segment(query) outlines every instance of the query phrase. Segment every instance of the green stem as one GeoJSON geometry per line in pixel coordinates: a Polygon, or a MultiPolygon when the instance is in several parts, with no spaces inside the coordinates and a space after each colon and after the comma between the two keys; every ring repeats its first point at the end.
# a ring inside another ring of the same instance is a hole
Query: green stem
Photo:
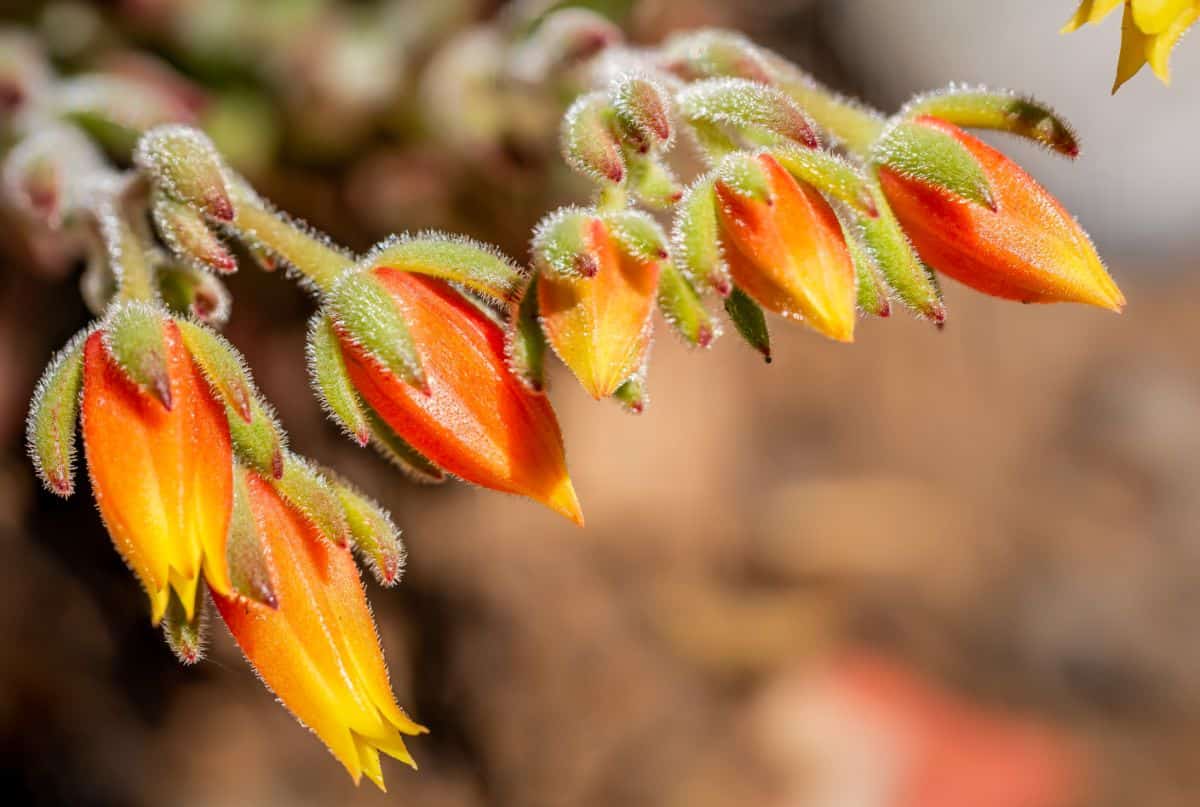
{"type": "Polygon", "coordinates": [[[145,218],[145,187],[140,181],[126,179],[117,185],[100,200],[96,217],[100,247],[105,251],[117,285],[116,299],[123,301],[139,301],[152,302],[159,299],[155,281],[156,269],[150,255],[154,249],[151,235],[144,224],[145,218]]]}
{"type": "Polygon", "coordinates": [[[602,212],[615,212],[625,209],[627,205],[627,194],[624,185],[605,182],[600,189],[597,202],[597,209],[602,212]]]}
{"type": "Polygon", "coordinates": [[[846,98],[821,85],[810,77],[790,65],[780,80],[780,88],[796,101],[817,124],[840,140],[846,148],[858,156],[865,158],[887,123],[882,113],[846,98]]]}
{"type": "Polygon", "coordinates": [[[238,234],[251,243],[264,248],[277,255],[314,283],[323,293],[328,293],[340,275],[355,262],[350,253],[302,227],[283,215],[271,209],[245,182],[236,180],[231,183],[235,215],[232,227],[238,234]]]}

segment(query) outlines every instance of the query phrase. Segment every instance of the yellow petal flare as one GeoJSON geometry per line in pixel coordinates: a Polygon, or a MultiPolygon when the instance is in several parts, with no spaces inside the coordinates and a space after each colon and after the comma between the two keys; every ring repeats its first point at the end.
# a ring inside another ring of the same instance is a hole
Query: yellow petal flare
{"type": "Polygon", "coordinates": [[[382,752],[416,768],[402,736],[427,733],[398,706],[393,695],[377,633],[351,552],[324,539],[312,524],[288,506],[270,484],[253,472],[247,474],[248,497],[270,565],[269,571],[276,598],[276,608],[236,595],[213,594],[218,610],[249,662],[280,701],[324,742],[357,784],[364,775],[384,791],[385,787],[379,756],[382,752]]]}
{"type": "MultiPolygon", "coordinates": [[[[1169,56],[1183,35],[1200,17],[1200,0],[1124,0],[1121,42],[1115,80],[1112,89],[1114,93],[1148,63],[1155,74],[1166,85],[1170,84],[1169,56]]],[[[1070,33],[1087,24],[1099,22],[1118,6],[1122,4],[1121,0],[1083,0],[1071,20],[1061,29],[1060,33],[1070,33]]]]}

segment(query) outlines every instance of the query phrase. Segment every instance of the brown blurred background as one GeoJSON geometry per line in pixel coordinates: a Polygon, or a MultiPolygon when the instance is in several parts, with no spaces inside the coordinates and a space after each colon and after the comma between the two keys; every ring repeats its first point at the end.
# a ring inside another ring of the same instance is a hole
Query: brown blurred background
{"type": "MultiPolygon", "coordinates": [[[[1183,42],[1171,91],[1143,76],[1114,99],[1106,93],[1116,52],[1116,24],[1065,39],[1055,35],[1072,2],[595,1],[639,41],[656,41],[673,29],[713,24],[739,28],[840,88],[892,110],[910,93],[956,79],[1036,91],[1081,127],[1086,155],[1067,167],[1025,145],[1004,141],[1089,227],[1131,303],[1123,317],[1074,307],[1020,307],[947,287],[950,321],[943,333],[901,314],[863,324],[855,346],[839,346],[779,323],[770,367],[729,335],[709,353],[690,352],[660,327],[650,375],[651,407],[638,418],[590,400],[558,366],[552,389],[589,526],[581,531],[530,503],[457,485],[419,488],[338,435],[309,393],[301,356],[310,300],[281,278],[246,269],[229,282],[236,303],[227,334],[243,350],[299,450],[341,470],[392,509],[409,545],[409,573],[396,590],[368,585],[400,702],[433,732],[411,743],[421,771],[385,764],[391,795],[352,786],[338,765],[261,688],[218,622],[208,661],[183,670],[148,623],[143,595],[111,547],[85,486],[64,503],[39,490],[23,451],[23,420],[33,384],[50,355],[90,318],[76,294],[77,263],[0,210],[0,623],[0,786],[16,803],[78,805],[291,805],[399,803],[427,806],[796,805],[819,807],[1194,805],[1200,797],[1200,647],[1192,630],[1200,604],[1200,370],[1197,279],[1200,165],[1186,153],[1200,96],[1200,47],[1183,42]]],[[[209,96],[208,127],[267,196],[357,249],[393,231],[439,226],[495,242],[523,260],[529,229],[544,212],[585,192],[558,163],[549,131],[562,99],[493,99],[485,81],[496,44],[480,23],[523,12],[488,2],[271,2],[132,0],[108,3],[0,3],[5,19],[34,31],[68,73],[137,47],[176,67],[209,96]]]]}

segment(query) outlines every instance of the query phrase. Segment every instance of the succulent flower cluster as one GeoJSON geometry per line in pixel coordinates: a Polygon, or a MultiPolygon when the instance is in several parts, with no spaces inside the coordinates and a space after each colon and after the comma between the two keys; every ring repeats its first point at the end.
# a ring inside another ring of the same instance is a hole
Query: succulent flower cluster
{"type": "Polygon", "coordinates": [[[388,514],[348,483],[289,450],[284,432],[234,347],[214,330],[228,315],[228,298],[217,277],[238,268],[233,241],[264,270],[285,268],[311,291],[318,305],[308,332],[307,357],[314,388],[330,417],[359,445],[371,445],[413,479],[437,483],[450,475],[483,487],[529,497],[582,525],[583,513],[567,471],[562,434],[544,388],[548,344],[594,398],[613,398],[635,413],[646,405],[646,371],[655,308],[686,343],[706,349],[723,331],[716,304],[749,344],[770,360],[769,311],[838,342],[853,341],[858,316],[889,316],[894,301],[940,326],[947,314],[933,269],[987,294],[1027,302],[1077,301],[1119,311],[1125,302],[1075,219],[1016,164],[959,127],[1007,130],[1072,158],[1079,150],[1072,131],[1046,106],[1014,94],[959,87],[915,98],[890,119],[821,88],[788,62],[727,31],[683,34],[654,49],[627,48],[611,25],[585,11],[570,9],[547,17],[528,36],[522,60],[535,77],[568,60],[587,85],[562,117],[561,138],[566,162],[597,186],[594,201],[546,215],[533,236],[529,268],[465,237],[432,232],[393,238],[358,256],[270,206],[196,128],[151,120],[135,134],[120,172],[58,106],[62,85],[45,70],[6,73],[5,129],[16,144],[4,158],[5,195],[19,208],[81,244],[89,262],[84,291],[98,319],[50,362],[29,415],[29,447],[39,474],[50,491],[70,496],[78,422],[94,497],[113,541],[149,595],[151,616],[184,662],[199,659],[209,597],[247,657],[280,700],[322,739],[353,776],[383,784],[378,752],[412,763],[401,736],[423,732],[395,703],[352,550],[385,585],[398,581],[404,552],[388,514]],[[688,184],[678,178],[681,150],[699,158],[704,168],[688,184]]]}
{"type": "Polygon", "coordinates": [[[1200,17],[1200,0],[1081,0],[1076,12],[1062,29],[1061,33],[1071,33],[1086,25],[1099,23],[1119,6],[1124,6],[1123,14],[1121,43],[1113,89],[1114,93],[1147,64],[1164,84],[1170,84],[1170,54],[1186,32],[1200,17]]]}

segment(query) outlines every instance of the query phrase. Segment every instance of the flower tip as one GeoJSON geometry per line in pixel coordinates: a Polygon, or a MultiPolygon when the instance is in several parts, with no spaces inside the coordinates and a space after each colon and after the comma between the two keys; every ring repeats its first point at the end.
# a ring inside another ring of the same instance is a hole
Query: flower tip
{"type": "Polygon", "coordinates": [[[544,498],[543,503],[552,510],[566,517],[578,526],[582,528],[585,522],[580,503],[570,478],[564,474],[552,491],[544,498]]]}
{"type": "Polygon", "coordinates": [[[52,473],[48,477],[49,488],[51,492],[65,499],[70,497],[73,493],[74,488],[72,479],[69,475],[56,473],[52,473]]]}
{"type": "Polygon", "coordinates": [[[714,339],[714,333],[712,328],[707,325],[701,325],[697,331],[696,342],[699,348],[706,349],[710,347],[714,339]]]}
{"type": "Polygon", "coordinates": [[[355,440],[360,447],[365,447],[370,443],[371,432],[367,426],[363,425],[356,431],[354,436],[355,440]]]}

